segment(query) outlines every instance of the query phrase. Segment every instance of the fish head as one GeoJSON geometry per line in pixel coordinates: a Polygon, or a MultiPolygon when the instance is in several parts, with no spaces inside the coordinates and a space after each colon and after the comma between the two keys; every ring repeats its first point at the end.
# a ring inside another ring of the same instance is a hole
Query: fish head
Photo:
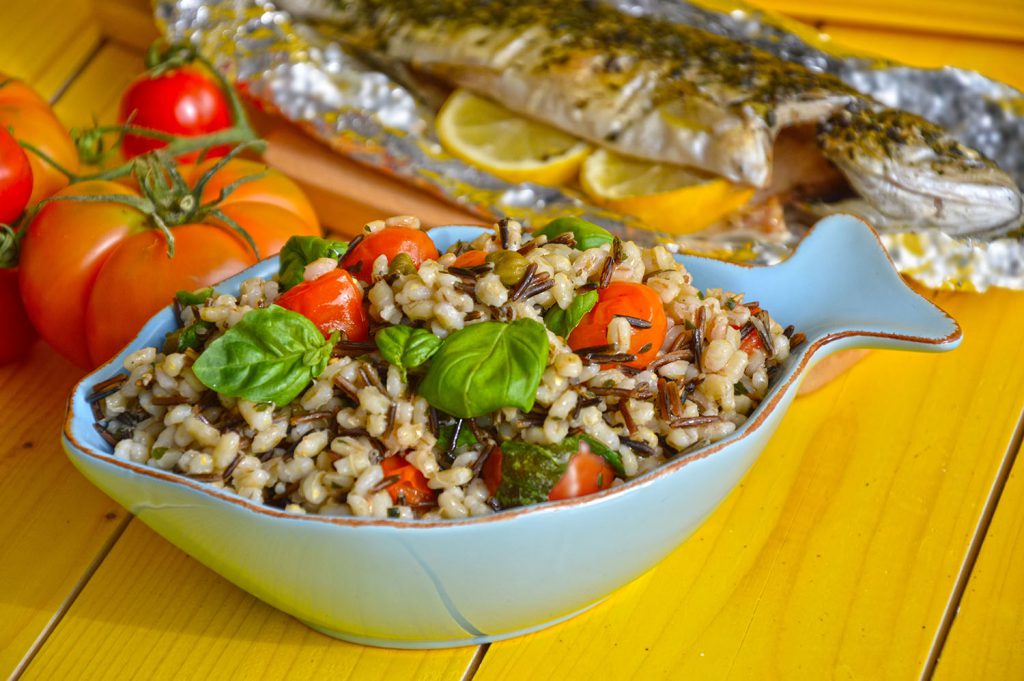
{"type": "Polygon", "coordinates": [[[859,102],[819,123],[816,140],[823,154],[840,170],[860,199],[864,216],[874,222],[876,228],[883,231],[936,230],[957,238],[991,239],[1004,236],[1020,228],[1024,217],[1024,203],[1016,183],[990,159],[958,142],[946,131],[922,118],[905,112],[878,107],[868,102],[859,102]]]}

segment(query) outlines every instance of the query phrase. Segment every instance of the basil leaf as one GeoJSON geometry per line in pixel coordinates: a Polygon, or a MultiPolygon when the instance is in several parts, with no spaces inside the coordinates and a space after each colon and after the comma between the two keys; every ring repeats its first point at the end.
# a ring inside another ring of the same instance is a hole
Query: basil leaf
{"type": "Polygon", "coordinates": [[[549,348],[546,329],[538,322],[527,318],[508,323],[491,321],[474,324],[453,333],[443,341],[417,391],[434,407],[460,418],[470,418],[487,414],[503,407],[516,407],[527,413],[532,409],[539,384],[547,362],[549,348]]]}
{"type": "Polygon", "coordinates": [[[203,305],[208,299],[214,295],[214,287],[207,287],[193,292],[184,290],[178,291],[175,295],[176,300],[183,306],[198,305],[203,305]]]}
{"type": "Polygon", "coordinates": [[[182,352],[188,349],[199,349],[203,344],[206,338],[215,327],[215,324],[201,320],[197,321],[181,329],[177,339],[177,343],[176,352],[182,352]]]}
{"type": "Polygon", "coordinates": [[[533,234],[538,235],[544,235],[550,240],[562,233],[569,232],[573,234],[576,244],[575,248],[580,251],[612,243],[614,238],[612,234],[600,226],[576,217],[560,217],[550,222],[543,228],[533,234]]]}
{"type": "Polygon", "coordinates": [[[279,406],[289,403],[303,391],[326,367],[336,338],[326,341],[317,327],[301,314],[273,305],[246,313],[237,324],[211,343],[193,364],[193,372],[202,383],[217,392],[258,402],[272,402],[279,406]]]}
{"type": "Polygon", "coordinates": [[[591,452],[600,456],[606,460],[612,467],[618,476],[625,478],[625,471],[621,456],[617,451],[611,449],[592,436],[586,434],[582,434],[562,442],[567,442],[574,439],[576,440],[576,450],[580,440],[586,442],[591,452]]]}
{"type": "Polygon", "coordinates": [[[575,297],[564,311],[557,304],[551,307],[544,316],[545,325],[552,331],[563,338],[568,338],[573,329],[578,325],[583,318],[598,302],[598,291],[588,291],[575,297]]]}
{"type": "Polygon", "coordinates": [[[316,236],[291,236],[279,253],[279,282],[283,290],[290,288],[304,281],[304,271],[306,266],[317,259],[325,257],[339,259],[347,252],[348,244],[342,241],[324,239],[316,236]]]}
{"type": "MultiPolygon", "coordinates": [[[[455,425],[451,423],[439,424],[439,431],[437,439],[437,446],[442,452],[447,451],[451,444],[451,439],[455,429],[455,425]]],[[[479,443],[471,428],[464,424],[459,433],[456,443],[456,449],[479,443]]]]}
{"type": "Polygon", "coordinates": [[[494,496],[503,508],[546,502],[552,488],[565,473],[570,455],[562,452],[556,452],[542,446],[517,440],[512,440],[501,443],[501,482],[494,496]]]}
{"type": "Polygon", "coordinates": [[[382,328],[375,336],[375,342],[383,358],[400,370],[404,382],[406,379],[406,372],[421,365],[437,352],[443,341],[428,330],[401,325],[382,328]]]}

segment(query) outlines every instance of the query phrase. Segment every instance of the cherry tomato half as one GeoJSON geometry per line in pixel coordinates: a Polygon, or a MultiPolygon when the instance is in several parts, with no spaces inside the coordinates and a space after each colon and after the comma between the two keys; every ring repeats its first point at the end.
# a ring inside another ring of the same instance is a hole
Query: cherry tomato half
{"type": "Polygon", "coordinates": [[[470,250],[461,254],[453,261],[452,266],[466,268],[482,265],[486,262],[486,252],[479,250],[470,250]]]}
{"type": "MultiPolygon", "coordinates": [[[[179,136],[193,137],[228,128],[232,125],[229,101],[216,82],[199,67],[186,66],[157,75],[147,73],[140,76],[128,86],[121,100],[119,116],[120,122],[179,136]]],[[[166,145],[163,141],[140,136],[126,135],[122,148],[126,157],[131,158],[166,145]]],[[[216,147],[207,153],[207,157],[224,155],[230,147],[216,147]]],[[[200,152],[196,151],[182,156],[179,160],[184,161],[196,159],[200,152]]]]}
{"type": "Polygon", "coordinates": [[[35,329],[31,324],[24,308],[19,290],[17,269],[0,269],[0,325],[4,329],[0,334],[0,366],[22,358],[27,354],[37,336],[35,329]]]}
{"type": "MultiPolygon", "coordinates": [[[[589,447],[585,441],[581,441],[577,452],[569,459],[566,470],[549,492],[548,500],[554,501],[585,496],[609,488],[617,475],[614,468],[602,457],[590,451],[589,447]]],[[[482,468],[481,475],[488,490],[493,496],[501,485],[503,452],[499,447],[489,455],[482,468]]]]}
{"type": "Polygon", "coordinates": [[[429,487],[427,479],[416,467],[397,454],[381,460],[381,465],[385,478],[398,475],[397,480],[385,488],[394,502],[412,506],[431,504],[436,502],[436,492],[429,487]]]}
{"type": "Polygon", "coordinates": [[[320,276],[316,279],[295,286],[286,292],[275,301],[280,306],[302,314],[313,321],[327,339],[335,331],[343,332],[345,340],[360,341],[368,338],[369,321],[363,305],[363,294],[349,273],[343,269],[337,268],[320,276]]]}
{"type": "Polygon", "coordinates": [[[633,317],[651,323],[650,329],[633,328],[629,353],[637,355],[637,359],[627,365],[643,369],[655,358],[666,337],[667,323],[662,302],[656,291],[643,284],[628,282],[614,282],[598,292],[598,302],[571,333],[567,340],[573,350],[604,345],[608,344],[607,331],[610,322],[618,315],[633,317]]]}
{"type": "Polygon", "coordinates": [[[365,283],[371,283],[373,262],[381,255],[385,255],[389,263],[398,253],[405,253],[410,256],[417,269],[423,261],[437,259],[439,255],[434,243],[423,230],[401,227],[389,227],[364,237],[356,246],[348,251],[341,262],[341,266],[351,272],[356,278],[365,283]]]}
{"type": "Polygon", "coordinates": [[[32,172],[27,155],[14,138],[6,129],[0,128],[0,224],[12,224],[24,210],[27,205],[32,192],[32,172]]]}

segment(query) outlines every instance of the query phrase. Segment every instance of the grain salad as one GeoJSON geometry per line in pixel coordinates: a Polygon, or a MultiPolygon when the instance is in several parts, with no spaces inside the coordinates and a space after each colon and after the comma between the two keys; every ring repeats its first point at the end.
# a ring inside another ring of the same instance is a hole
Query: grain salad
{"type": "Polygon", "coordinates": [[[180,324],[161,347],[144,347],[124,358],[123,372],[97,385],[91,396],[97,428],[119,458],[184,475],[233,492],[249,500],[300,513],[400,518],[460,518],[485,515],[510,507],[586,495],[619,484],[732,433],[766,395],[775,369],[804,338],[738,292],[698,288],[665,247],[641,247],[576,218],[561,218],[530,235],[515,221],[503,220],[471,242],[438,253],[416,218],[402,216],[370,223],[352,243],[296,236],[282,249],[280,273],[272,279],[249,278],[235,297],[212,289],[179,293],[174,302],[180,324]]]}

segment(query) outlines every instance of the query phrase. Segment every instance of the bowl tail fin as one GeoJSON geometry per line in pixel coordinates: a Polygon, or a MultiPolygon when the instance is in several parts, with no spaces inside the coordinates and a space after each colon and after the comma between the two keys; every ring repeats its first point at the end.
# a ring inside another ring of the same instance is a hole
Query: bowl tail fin
{"type": "Polygon", "coordinates": [[[781,268],[795,267],[801,270],[804,281],[811,282],[801,297],[801,316],[808,321],[804,330],[809,339],[850,339],[843,344],[848,347],[904,346],[910,349],[935,350],[950,349],[959,342],[961,331],[955,320],[911,288],[896,271],[876,232],[862,220],[848,215],[834,215],[819,221],[781,268]]]}

